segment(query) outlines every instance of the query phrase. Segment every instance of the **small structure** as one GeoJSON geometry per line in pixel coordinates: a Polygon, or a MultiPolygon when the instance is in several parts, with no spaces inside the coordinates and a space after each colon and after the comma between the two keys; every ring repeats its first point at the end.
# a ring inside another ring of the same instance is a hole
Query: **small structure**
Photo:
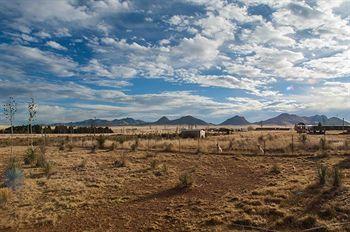
{"type": "Polygon", "coordinates": [[[205,138],[205,130],[199,129],[182,129],[180,133],[180,136],[183,138],[205,138]]]}

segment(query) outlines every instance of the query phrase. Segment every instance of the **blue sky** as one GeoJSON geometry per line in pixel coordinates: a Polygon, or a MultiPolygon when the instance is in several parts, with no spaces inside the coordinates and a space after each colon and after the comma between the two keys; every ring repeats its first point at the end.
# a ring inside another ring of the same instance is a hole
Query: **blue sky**
{"type": "MultiPolygon", "coordinates": [[[[246,116],[249,121],[256,121],[285,112],[295,113],[303,115],[322,114],[350,119],[350,79],[350,0],[307,0],[303,1],[243,0],[228,1],[220,0],[129,1],[125,0],[61,0],[57,1],[43,0],[8,1],[0,0],[0,98],[3,103],[12,95],[18,102],[17,123],[24,122],[26,117],[25,106],[31,96],[39,103],[38,122],[56,122],[81,120],[95,117],[109,119],[119,118],[127,116],[145,120],[155,120],[164,115],[173,118],[190,114],[211,122],[220,122],[237,114],[246,116]]],[[[5,123],[1,116],[0,122],[5,123]]]]}

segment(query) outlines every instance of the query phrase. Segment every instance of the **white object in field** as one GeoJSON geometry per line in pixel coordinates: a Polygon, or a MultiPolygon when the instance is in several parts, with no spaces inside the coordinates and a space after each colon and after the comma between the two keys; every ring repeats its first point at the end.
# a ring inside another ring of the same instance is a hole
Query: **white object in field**
{"type": "Polygon", "coordinates": [[[261,145],[258,145],[258,147],[261,153],[264,154],[264,150],[261,145]]]}
{"type": "Polygon", "coordinates": [[[218,143],[217,144],[217,149],[218,153],[222,153],[222,149],[218,143]]]}

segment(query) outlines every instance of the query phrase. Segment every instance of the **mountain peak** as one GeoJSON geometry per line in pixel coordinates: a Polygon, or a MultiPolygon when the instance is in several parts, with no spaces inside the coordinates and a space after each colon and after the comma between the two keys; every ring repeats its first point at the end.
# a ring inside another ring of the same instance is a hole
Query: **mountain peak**
{"type": "Polygon", "coordinates": [[[248,125],[251,123],[249,122],[245,119],[245,117],[237,115],[235,115],[235,116],[226,120],[219,125],[248,125]]]}

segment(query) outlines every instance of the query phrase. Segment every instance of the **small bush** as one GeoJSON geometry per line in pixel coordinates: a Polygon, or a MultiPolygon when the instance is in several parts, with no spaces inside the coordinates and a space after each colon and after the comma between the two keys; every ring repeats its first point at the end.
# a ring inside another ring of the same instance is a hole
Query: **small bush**
{"type": "Polygon", "coordinates": [[[156,160],[152,160],[150,163],[150,167],[152,170],[156,169],[157,165],[157,161],[156,160]]]}
{"type": "Polygon", "coordinates": [[[6,205],[6,204],[9,200],[11,196],[11,192],[10,189],[6,188],[2,188],[1,190],[0,188],[0,206],[2,206],[6,205]]]}
{"type": "Polygon", "coordinates": [[[166,152],[170,152],[174,150],[174,145],[171,143],[166,143],[164,146],[164,151],[166,152]]]}
{"type": "Polygon", "coordinates": [[[139,146],[139,141],[137,137],[135,141],[131,146],[131,150],[133,151],[137,151],[139,146]]]}
{"type": "Polygon", "coordinates": [[[319,145],[320,145],[320,149],[323,151],[325,151],[327,148],[327,142],[325,138],[320,138],[319,145]]]}
{"type": "Polygon", "coordinates": [[[45,166],[47,162],[45,154],[39,154],[36,160],[36,167],[46,168],[45,167],[45,166]]]}
{"type": "Polygon", "coordinates": [[[15,157],[11,157],[7,166],[5,170],[4,177],[4,183],[6,187],[11,188],[15,190],[19,188],[23,185],[24,179],[24,175],[22,170],[20,167],[20,166],[15,157]]]}
{"type": "Polygon", "coordinates": [[[110,151],[114,151],[116,146],[116,144],[114,142],[110,145],[109,150],[110,151]]]}
{"type": "Polygon", "coordinates": [[[342,174],[340,169],[338,168],[340,167],[334,167],[333,170],[333,186],[334,188],[338,188],[342,186],[342,174]]]}
{"type": "Polygon", "coordinates": [[[51,162],[46,162],[44,165],[43,169],[44,173],[48,178],[53,174],[54,174],[54,164],[51,162]]]}
{"type": "Polygon", "coordinates": [[[65,142],[63,141],[61,141],[59,145],[59,149],[60,151],[64,151],[65,147],[65,142]]]}
{"type": "Polygon", "coordinates": [[[105,147],[106,137],[103,135],[99,135],[96,140],[97,141],[97,145],[99,149],[104,149],[105,147]]]}
{"type": "Polygon", "coordinates": [[[70,152],[72,152],[73,148],[73,144],[72,143],[68,143],[67,146],[67,150],[70,152]]]}
{"type": "Polygon", "coordinates": [[[179,178],[179,182],[177,186],[177,187],[182,189],[185,188],[190,188],[193,184],[193,180],[191,175],[189,174],[191,173],[183,173],[185,174],[181,174],[179,178]]]}
{"type": "Polygon", "coordinates": [[[299,141],[305,146],[308,140],[308,138],[306,134],[301,134],[299,137],[299,141]]]}
{"type": "Polygon", "coordinates": [[[120,159],[115,161],[114,163],[114,167],[120,168],[121,167],[126,167],[127,165],[127,163],[126,156],[123,154],[120,159]]]}
{"type": "Polygon", "coordinates": [[[325,185],[327,177],[328,167],[325,165],[320,165],[319,167],[318,165],[317,171],[319,182],[319,183],[321,186],[325,185]]]}
{"type": "Polygon", "coordinates": [[[35,150],[31,147],[29,147],[26,151],[24,159],[24,164],[28,165],[33,164],[36,160],[36,155],[35,150]]]}
{"type": "Polygon", "coordinates": [[[96,154],[96,145],[92,145],[91,150],[90,148],[90,153],[94,154],[95,152],[96,154]]]}
{"type": "Polygon", "coordinates": [[[81,169],[87,168],[86,167],[87,163],[87,159],[85,157],[79,164],[77,167],[81,169]]]}
{"type": "Polygon", "coordinates": [[[281,168],[278,164],[274,164],[271,168],[270,172],[273,174],[280,174],[281,172],[281,168]]]}

